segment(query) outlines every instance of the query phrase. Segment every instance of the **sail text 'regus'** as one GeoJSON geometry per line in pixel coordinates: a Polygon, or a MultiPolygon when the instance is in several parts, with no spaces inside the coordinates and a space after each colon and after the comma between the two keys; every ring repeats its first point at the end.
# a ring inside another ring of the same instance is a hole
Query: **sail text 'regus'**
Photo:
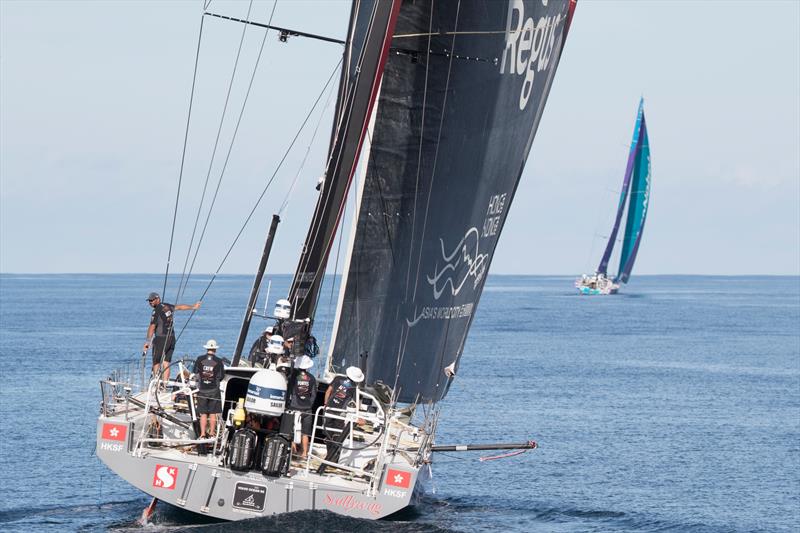
{"type": "Polygon", "coordinates": [[[519,102],[519,110],[524,110],[528,103],[533,87],[533,83],[536,71],[540,72],[548,67],[554,46],[556,35],[556,29],[562,21],[561,15],[542,17],[535,23],[532,17],[525,19],[524,6],[523,0],[510,0],[507,17],[505,45],[500,65],[500,74],[506,73],[506,66],[508,62],[508,73],[524,76],[519,102]]]}

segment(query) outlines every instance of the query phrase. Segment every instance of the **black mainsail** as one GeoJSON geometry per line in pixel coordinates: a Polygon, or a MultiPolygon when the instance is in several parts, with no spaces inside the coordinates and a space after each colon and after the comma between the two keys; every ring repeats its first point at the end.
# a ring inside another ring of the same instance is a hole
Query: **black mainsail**
{"type": "Polygon", "coordinates": [[[560,57],[575,2],[530,0],[469,0],[418,0],[402,4],[393,36],[392,51],[384,69],[367,170],[334,333],[331,361],[332,370],[342,372],[349,365],[362,366],[369,382],[379,379],[394,387],[399,402],[437,401],[446,395],[450,371],[456,369],[484,285],[491,260],[528,155],[560,57]]]}
{"type": "Polygon", "coordinates": [[[343,70],[331,143],[325,177],[290,290],[289,299],[293,305],[294,316],[300,319],[313,318],[328,256],[341,215],[347,193],[357,161],[371,111],[376,99],[382,71],[389,49],[392,33],[401,0],[357,0],[353,3],[349,33],[342,66],[343,70]]]}

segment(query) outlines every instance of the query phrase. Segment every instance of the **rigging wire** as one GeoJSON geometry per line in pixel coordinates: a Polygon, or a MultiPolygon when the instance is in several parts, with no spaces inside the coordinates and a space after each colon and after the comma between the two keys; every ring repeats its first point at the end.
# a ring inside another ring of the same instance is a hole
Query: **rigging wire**
{"type": "MultiPolygon", "coordinates": [[[[450,78],[453,62],[453,54],[451,54],[448,63],[448,67],[444,90],[444,98],[442,103],[439,124],[435,146],[433,162],[431,169],[431,177],[427,197],[422,228],[422,235],[418,257],[412,301],[416,301],[416,293],[418,286],[422,255],[422,243],[424,239],[427,226],[427,221],[430,205],[430,200],[436,174],[436,166],[438,158],[439,144],[440,144],[449,88],[450,78]]],[[[418,156],[417,177],[417,182],[415,186],[415,197],[413,215],[414,225],[416,221],[416,201],[422,161],[422,144],[424,136],[424,114],[425,106],[423,102],[423,120],[420,128],[420,140],[418,156]]],[[[459,1],[456,8],[454,27],[451,43],[451,50],[455,50],[455,46],[461,2],[459,1]]],[[[410,278],[411,259],[413,256],[413,248],[414,234],[412,230],[411,243],[409,257],[409,267],[407,275],[406,299],[410,278]]],[[[406,349],[405,344],[402,351],[399,355],[396,366],[396,378],[398,380],[406,349]]],[[[426,60],[425,98],[427,97],[428,79],[428,67],[430,56],[428,53],[426,60]]],[[[433,4],[431,4],[430,22],[432,26],[433,14],[433,4]]],[[[428,50],[430,50],[430,42],[431,36],[429,36],[429,43],[428,50]]]]}
{"type": "Polygon", "coordinates": [[[410,258],[413,257],[413,246],[416,223],[416,206],[417,202],[422,161],[422,147],[424,136],[425,117],[427,100],[429,70],[430,66],[430,55],[432,36],[433,12],[433,2],[431,2],[429,21],[429,30],[426,56],[425,75],[420,132],[420,137],[418,149],[417,169],[414,193],[414,207],[412,213],[412,226],[410,244],[409,257],[404,298],[407,299],[410,280],[411,262],[410,258]]]}
{"type": "MultiPolygon", "coordinates": [[[[306,272],[310,263],[311,258],[307,251],[313,249],[320,235],[322,224],[315,228],[312,237],[306,240],[296,273],[295,279],[299,279],[299,276],[306,272]]],[[[360,78],[366,54],[366,46],[362,46],[359,57],[353,70],[355,78],[351,86],[354,92],[360,78]]],[[[344,130],[349,126],[353,111],[351,105],[347,114],[337,118],[338,120],[336,128],[337,133],[344,130]]],[[[323,195],[318,202],[317,209],[323,209],[328,202],[331,194],[333,193],[333,187],[328,188],[326,192],[323,186],[323,195]]],[[[372,7],[370,15],[370,21],[366,32],[366,36],[370,34],[374,26],[378,5],[376,1],[372,7]]],[[[324,257],[328,254],[333,241],[331,240],[323,244],[324,249],[324,257]]],[[[322,269],[316,268],[311,284],[313,286],[316,282],[322,269]]],[[[337,159],[333,167],[337,167],[342,156],[342,150],[337,151],[337,159]]],[[[345,101],[352,97],[352,93],[348,93],[345,99],[342,103],[342,110],[346,107],[345,101]]],[[[330,163],[333,153],[330,153],[328,168],[330,168],[330,163]]],[[[302,302],[305,302],[307,295],[302,298],[302,302]]],[[[339,216],[341,212],[342,207],[340,206],[339,216]]],[[[326,180],[331,178],[326,175],[326,180]]],[[[318,292],[316,297],[319,298],[318,292]]]]}
{"type": "Polygon", "coordinates": [[[184,139],[178,180],[178,184],[176,196],[169,244],[168,254],[163,285],[162,294],[166,294],[167,284],[175,231],[184,168],[190,123],[194,99],[201,45],[204,22],[205,18],[201,15],[201,21],[198,38],[190,96],[184,139]]]}
{"type": "MultiPolygon", "coordinates": [[[[213,148],[195,221],[186,255],[182,274],[179,283],[177,300],[179,301],[188,284],[188,277],[186,276],[187,266],[196,234],[197,227],[205,200],[207,189],[216,155],[222,130],[225,120],[232,90],[236,75],[247,28],[246,24],[242,30],[234,64],[229,83],[223,108],[213,148]]],[[[213,202],[212,202],[203,230],[203,236],[213,207],[213,202]]],[[[250,0],[246,17],[249,20],[252,8],[253,0],[250,0]]],[[[222,178],[221,174],[214,197],[215,200],[222,178]]],[[[198,242],[196,252],[194,258],[196,259],[201,243],[202,242],[198,242]]],[[[233,139],[230,144],[233,145],[233,139]]]]}
{"type": "MultiPolygon", "coordinates": [[[[444,91],[444,98],[442,104],[442,112],[440,116],[431,174],[431,181],[428,190],[425,213],[424,214],[422,232],[422,240],[424,241],[427,225],[427,221],[430,205],[430,200],[436,175],[436,168],[438,157],[439,146],[441,138],[449,88],[450,78],[452,67],[453,59],[452,54],[448,64],[448,68],[444,91]]],[[[415,300],[419,277],[419,272],[421,267],[422,251],[421,245],[418,256],[417,269],[415,279],[415,286],[412,300],[415,300]]],[[[456,6],[455,25],[457,30],[461,1],[456,6]]],[[[454,49],[455,45],[456,34],[454,33],[452,37],[451,45],[451,49],[454,49]]]]}
{"type": "MultiPolygon", "coordinates": [[[[202,302],[244,231],[267,192],[296,142],[300,134],[304,129],[310,118],[326,91],[341,63],[341,57],[332,71],[323,88],[310,109],[281,159],[246,218],[233,241],[228,249],[201,295],[199,301],[202,302]]],[[[192,318],[194,317],[196,310],[193,310],[182,327],[176,340],[182,335],[192,318]]]]}
{"type": "Polygon", "coordinates": [[[324,106],[321,112],[315,128],[297,172],[281,205],[278,211],[278,215],[281,215],[288,204],[290,198],[296,184],[309,156],[312,147],[327,109],[329,108],[333,92],[333,85],[328,90],[328,97],[324,106]]]}
{"type": "MultiPolygon", "coordinates": [[[[339,235],[336,256],[334,266],[333,282],[331,284],[330,296],[328,305],[329,313],[333,306],[333,302],[335,291],[335,280],[338,273],[340,255],[343,237],[344,232],[340,230],[339,235]]],[[[323,331],[327,331],[331,330],[331,338],[333,338],[334,333],[332,329],[335,318],[335,310],[330,315],[329,319],[323,331]]],[[[345,205],[342,217],[345,218],[347,211],[347,205],[345,202],[345,205]]],[[[326,372],[330,369],[326,367],[325,370],[326,372]]],[[[329,346],[329,350],[333,348],[333,346],[329,346]]],[[[343,278],[341,282],[345,282],[343,278]]]]}

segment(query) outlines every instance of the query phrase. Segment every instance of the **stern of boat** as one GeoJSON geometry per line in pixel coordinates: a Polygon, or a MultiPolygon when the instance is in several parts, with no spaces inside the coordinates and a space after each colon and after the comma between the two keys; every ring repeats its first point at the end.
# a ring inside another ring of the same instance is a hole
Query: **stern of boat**
{"type": "MultiPolygon", "coordinates": [[[[326,454],[325,444],[318,439],[312,446],[310,457],[302,461],[292,457],[287,475],[277,477],[265,476],[260,469],[234,471],[227,465],[228,437],[232,427],[229,419],[221,424],[219,439],[197,439],[194,433],[191,414],[175,402],[176,393],[186,393],[192,398],[189,383],[153,381],[142,387],[116,377],[101,381],[103,399],[96,429],[97,454],[101,461],[122,479],[151,496],[177,507],[224,520],[235,520],[303,510],[327,510],[355,518],[379,519],[401,510],[414,502],[419,489],[418,478],[429,436],[411,424],[407,416],[396,410],[342,411],[338,416],[349,421],[358,421],[364,425],[353,425],[348,448],[336,463],[327,463],[327,471],[321,475],[316,471],[326,454]],[[208,454],[198,453],[200,443],[208,447],[208,454]]],[[[318,410],[313,431],[321,431],[324,426],[318,410]]],[[[379,400],[365,394],[365,398],[375,403],[379,400]]]]}

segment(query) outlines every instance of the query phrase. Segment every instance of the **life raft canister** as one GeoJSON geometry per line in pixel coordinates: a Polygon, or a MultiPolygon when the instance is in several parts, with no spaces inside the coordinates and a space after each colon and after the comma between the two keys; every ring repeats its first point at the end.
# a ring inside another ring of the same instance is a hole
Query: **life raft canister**
{"type": "Polygon", "coordinates": [[[245,403],[246,408],[248,412],[270,416],[278,416],[282,415],[285,409],[287,388],[287,382],[285,376],[281,373],[275,370],[269,369],[264,369],[255,373],[251,378],[249,382],[245,403]]]}

